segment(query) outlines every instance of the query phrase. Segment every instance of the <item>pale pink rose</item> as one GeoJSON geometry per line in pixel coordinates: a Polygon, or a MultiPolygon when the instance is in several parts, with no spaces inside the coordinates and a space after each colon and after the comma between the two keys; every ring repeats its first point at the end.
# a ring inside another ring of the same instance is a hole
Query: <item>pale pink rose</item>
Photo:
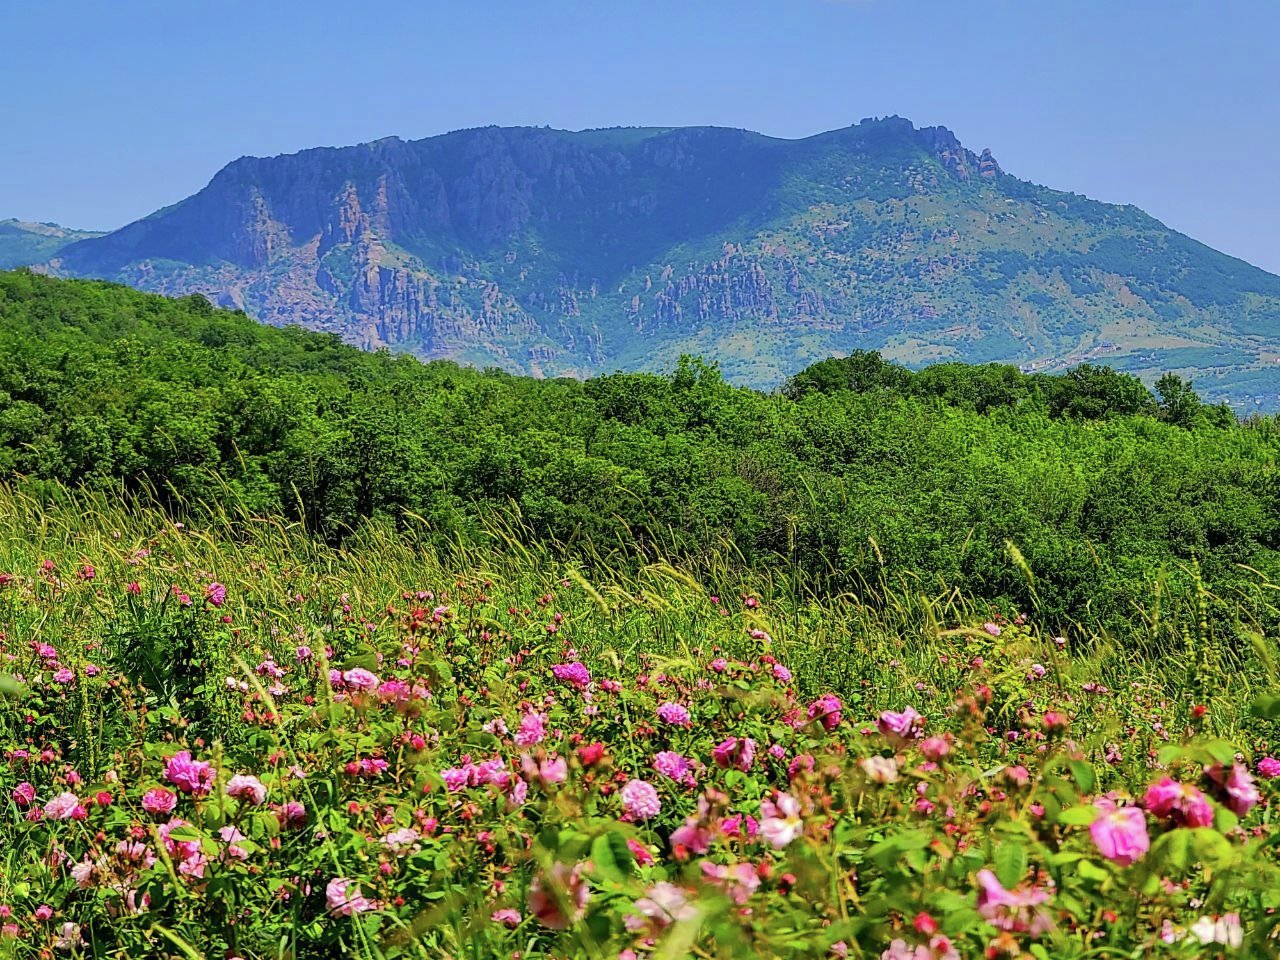
{"type": "Polygon", "coordinates": [[[1099,813],[1090,828],[1091,837],[1099,852],[1105,857],[1121,866],[1128,866],[1142,858],[1151,847],[1144,812],[1136,807],[1118,807],[1111,799],[1099,798],[1093,802],[1099,813]]]}
{"type": "Polygon", "coordinates": [[[632,779],[621,790],[624,812],[628,819],[642,821],[657,816],[661,810],[661,802],[657,791],[651,784],[639,779],[632,779]]]}
{"type": "Polygon", "coordinates": [[[256,776],[249,775],[237,775],[228,780],[225,791],[228,796],[252,805],[260,805],[265,802],[267,795],[267,789],[256,776]]]}

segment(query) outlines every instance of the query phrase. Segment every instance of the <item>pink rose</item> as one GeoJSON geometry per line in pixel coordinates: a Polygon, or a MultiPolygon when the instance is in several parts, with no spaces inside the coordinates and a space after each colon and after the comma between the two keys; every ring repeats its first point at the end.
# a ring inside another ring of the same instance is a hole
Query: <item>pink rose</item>
{"type": "Polygon", "coordinates": [[[1099,852],[1108,859],[1122,866],[1128,866],[1140,859],[1150,849],[1150,841],[1143,811],[1135,807],[1119,807],[1112,801],[1106,798],[1099,798],[1093,802],[1099,813],[1090,828],[1091,837],[1099,852]]]}

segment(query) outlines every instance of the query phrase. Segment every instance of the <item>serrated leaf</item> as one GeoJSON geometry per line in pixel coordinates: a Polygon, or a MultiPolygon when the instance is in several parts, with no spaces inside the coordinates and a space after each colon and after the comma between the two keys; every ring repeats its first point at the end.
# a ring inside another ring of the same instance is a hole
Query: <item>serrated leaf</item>
{"type": "Polygon", "coordinates": [[[1012,888],[1021,882],[1027,873],[1028,859],[1026,850],[1020,843],[1006,843],[996,851],[994,861],[996,875],[1002,885],[1008,888],[1012,888]]]}

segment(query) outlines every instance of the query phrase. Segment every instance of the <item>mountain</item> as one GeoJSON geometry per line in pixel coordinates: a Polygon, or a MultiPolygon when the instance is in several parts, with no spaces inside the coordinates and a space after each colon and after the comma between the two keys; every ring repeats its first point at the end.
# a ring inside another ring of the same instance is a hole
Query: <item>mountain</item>
{"type": "Polygon", "coordinates": [[[571,132],[538,128],[482,128],[410,142],[392,138],[352,147],[311,149],[285,157],[236,159],[196,195],[105,236],[71,243],[46,265],[57,275],[108,278],[169,295],[196,292],[262,320],[339,333],[350,342],[545,376],[670,366],[685,351],[716,360],[731,380],[766,387],[823,356],[870,348],[911,364],[948,360],[1017,362],[1030,369],[1056,369],[1086,360],[1101,361],[1150,378],[1168,370],[1190,375],[1206,396],[1280,406],[1280,279],[1173,231],[1135,207],[1106,204],[1029,183],[1004,172],[990,152],[967,150],[949,130],[891,116],[794,141],[725,128],[625,128],[571,132]]]}
{"type": "Polygon", "coordinates": [[[0,270],[40,263],[54,256],[64,247],[79,240],[101,236],[101,233],[68,229],[52,223],[36,223],[9,219],[0,221],[0,270]]]}

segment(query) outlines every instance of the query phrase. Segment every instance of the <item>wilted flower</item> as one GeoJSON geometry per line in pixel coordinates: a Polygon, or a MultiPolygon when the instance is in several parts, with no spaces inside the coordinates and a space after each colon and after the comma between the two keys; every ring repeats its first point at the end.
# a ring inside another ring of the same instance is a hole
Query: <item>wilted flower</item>
{"type": "Polygon", "coordinates": [[[54,948],[60,950],[74,950],[84,943],[80,926],[74,922],[68,921],[60,925],[54,940],[54,948]]]}
{"type": "Polygon", "coordinates": [[[1203,944],[1218,943],[1234,949],[1239,948],[1243,942],[1243,932],[1238,913],[1230,913],[1217,918],[1202,916],[1190,928],[1190,932],[1203,944]]]}
{"type": "Polygon", "coordinates": [[[527,906],[530,913],[543,925],[555,930],[564,930],[583,917],[590,894],[580,864],[572,866],[557,861],[548,869],[539,873],[532,882],[528,891],[527,906]]]}
{"type": "Polygon", "coordinates": [[[884,784],[895,782],[898,778],[898,763],[893,757],[870,756],[859,761],[859,765],[866,775],[874,782],[884,784]]]}
{"type": "Polygon", "coordinates": [[[493,912],[490,918],[493,922],[498,923],[512,930],[521,923],[522,917],[519,911],[512,908],[503,908],[493,912]]]}
{"type": "Polygon", "coordinates": [[[416,847],[421,836],[418,830],[411,827],[394,830],[383,837],[382,844],[398,856],[403,855],[416,847]]]}

